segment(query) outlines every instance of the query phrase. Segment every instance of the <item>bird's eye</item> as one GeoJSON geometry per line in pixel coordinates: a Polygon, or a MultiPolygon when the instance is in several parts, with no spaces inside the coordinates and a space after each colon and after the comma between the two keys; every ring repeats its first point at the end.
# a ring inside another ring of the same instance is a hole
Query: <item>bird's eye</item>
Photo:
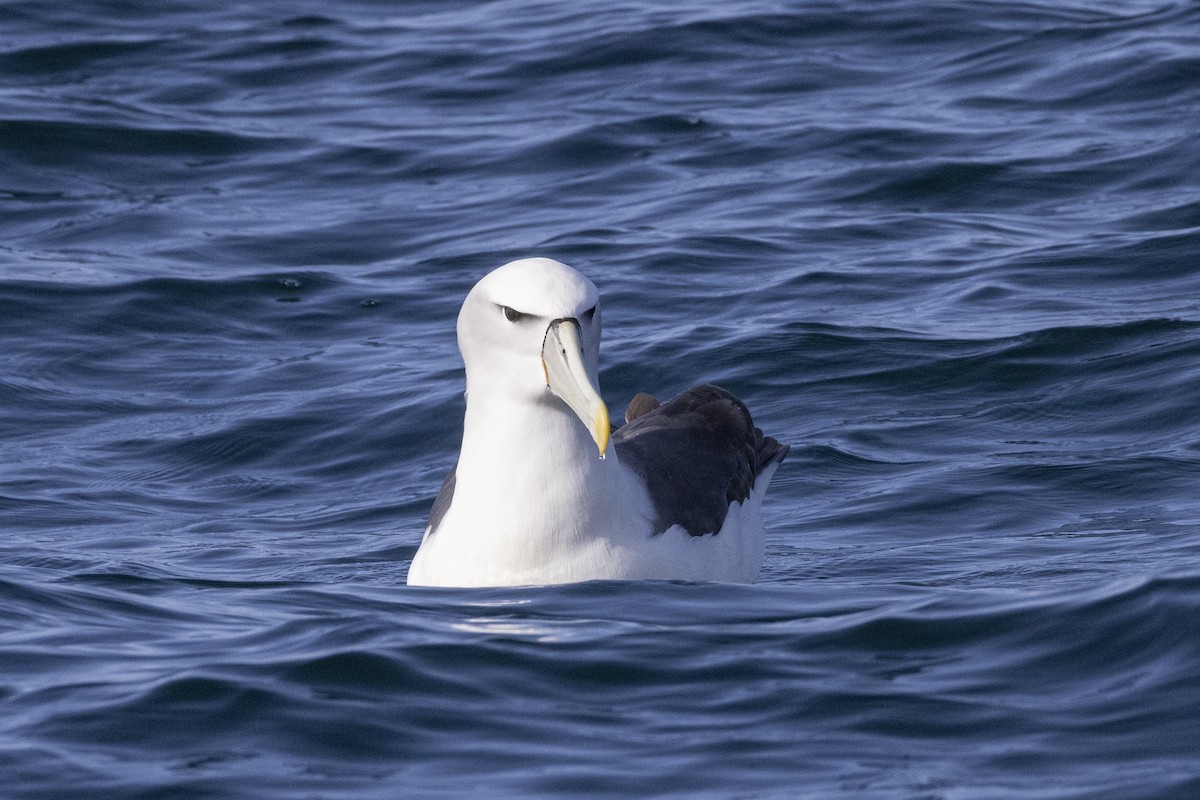
{"type": "Polygon", "coordinates": [[[583,316],[589,320],[593,319],[597,308],[594,304],[591,308],[584,312],[583,316]]]}
{"type": "Polygon", "coordinates": [[[514,323],[519,321],[527,315],[519,312],[508,306],[501,306],[504,315],[507,320],[514,323]]]}

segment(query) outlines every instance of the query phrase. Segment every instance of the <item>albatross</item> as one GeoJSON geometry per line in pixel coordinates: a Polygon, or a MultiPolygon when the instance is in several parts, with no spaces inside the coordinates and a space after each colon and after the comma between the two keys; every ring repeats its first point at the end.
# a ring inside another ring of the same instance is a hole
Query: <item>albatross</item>
{"type": "Polygon", "coordinates": [[[770,480],[789,448],[755,428],[745,405],[730,392],[712,385],[699,385],[662,404],[646,393],[635,396],[620,427],[613,431],[597,380],[602,315],[596,285],[571,267],[544,257],[509,262],[484,276],[467,295],[457,320],[458,341],[466,372],[466,405],[460,454],[435,499],[424,536],[407,573],[409,585],[471,586],[542,585],[602,579],[754,582],[763,562],[764,535],[761,505],[770,480]]]}

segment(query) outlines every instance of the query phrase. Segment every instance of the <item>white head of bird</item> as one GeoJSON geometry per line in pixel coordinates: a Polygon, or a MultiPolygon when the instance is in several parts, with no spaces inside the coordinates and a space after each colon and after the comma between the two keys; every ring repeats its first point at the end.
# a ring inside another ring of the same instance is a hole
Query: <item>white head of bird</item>
{"type": "Polygon", "coordinates": [[[470,291],[459,314],[457,325],[459,346],[466,369],[468,405],[472,397],[501,398],[514,403],[564,404],[579,418],[594,441],[601,457],[607,452],[610,432],[608,413],[598,391],[598,366],[601,325],[598,290],[590,280],[566,265],[547,258],[530,258],[511,262],[491,272],[470,291]]]}

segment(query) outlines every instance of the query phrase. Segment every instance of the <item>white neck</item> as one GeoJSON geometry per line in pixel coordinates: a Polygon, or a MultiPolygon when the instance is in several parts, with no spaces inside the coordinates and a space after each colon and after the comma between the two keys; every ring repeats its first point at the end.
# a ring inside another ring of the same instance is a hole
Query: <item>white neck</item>
{"type": "Polygon", "coordinates": [[[460,577],[487,576],[500,582],[537,583],[562,579],[562,574],[596,568],[587,562],[604,557],[625,526],[623,519],[612,519],[612,499],[622,494],[622,473],[612,447],[603,461],[583,424],[563,403],[547,393],[543,402],[505,400],[503,393],[480,393],[480,401],[468,400],[452,507],[430,543],[438,549],[451,548],[457,555],[454,568],[460,577]]]}

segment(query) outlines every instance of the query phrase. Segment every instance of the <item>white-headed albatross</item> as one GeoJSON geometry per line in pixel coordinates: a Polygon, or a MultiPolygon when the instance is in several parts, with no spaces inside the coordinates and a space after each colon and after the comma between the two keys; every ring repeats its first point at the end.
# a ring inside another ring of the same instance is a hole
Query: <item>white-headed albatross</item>
{"type": "Polygon", "coordinates": [[[566,265],[543,257],[510,262],[485,276],[468,294],[457,320],[458,343],[466,368],[467,401],[460,455],[434,502],[428,527],[408,572],[408,584],[454,586],[536,585],[603,579],[649,579],[754,582],[760,570],[765,550],[761,504],[771,477],[789,449],[754,427],[745,405],[730,393],[712,385],[696,386],[663,405],[642,393],[630,404],[625,425],[612,432],[597,378],[601,325],[598,291],[590,280],[566,265]]]}

